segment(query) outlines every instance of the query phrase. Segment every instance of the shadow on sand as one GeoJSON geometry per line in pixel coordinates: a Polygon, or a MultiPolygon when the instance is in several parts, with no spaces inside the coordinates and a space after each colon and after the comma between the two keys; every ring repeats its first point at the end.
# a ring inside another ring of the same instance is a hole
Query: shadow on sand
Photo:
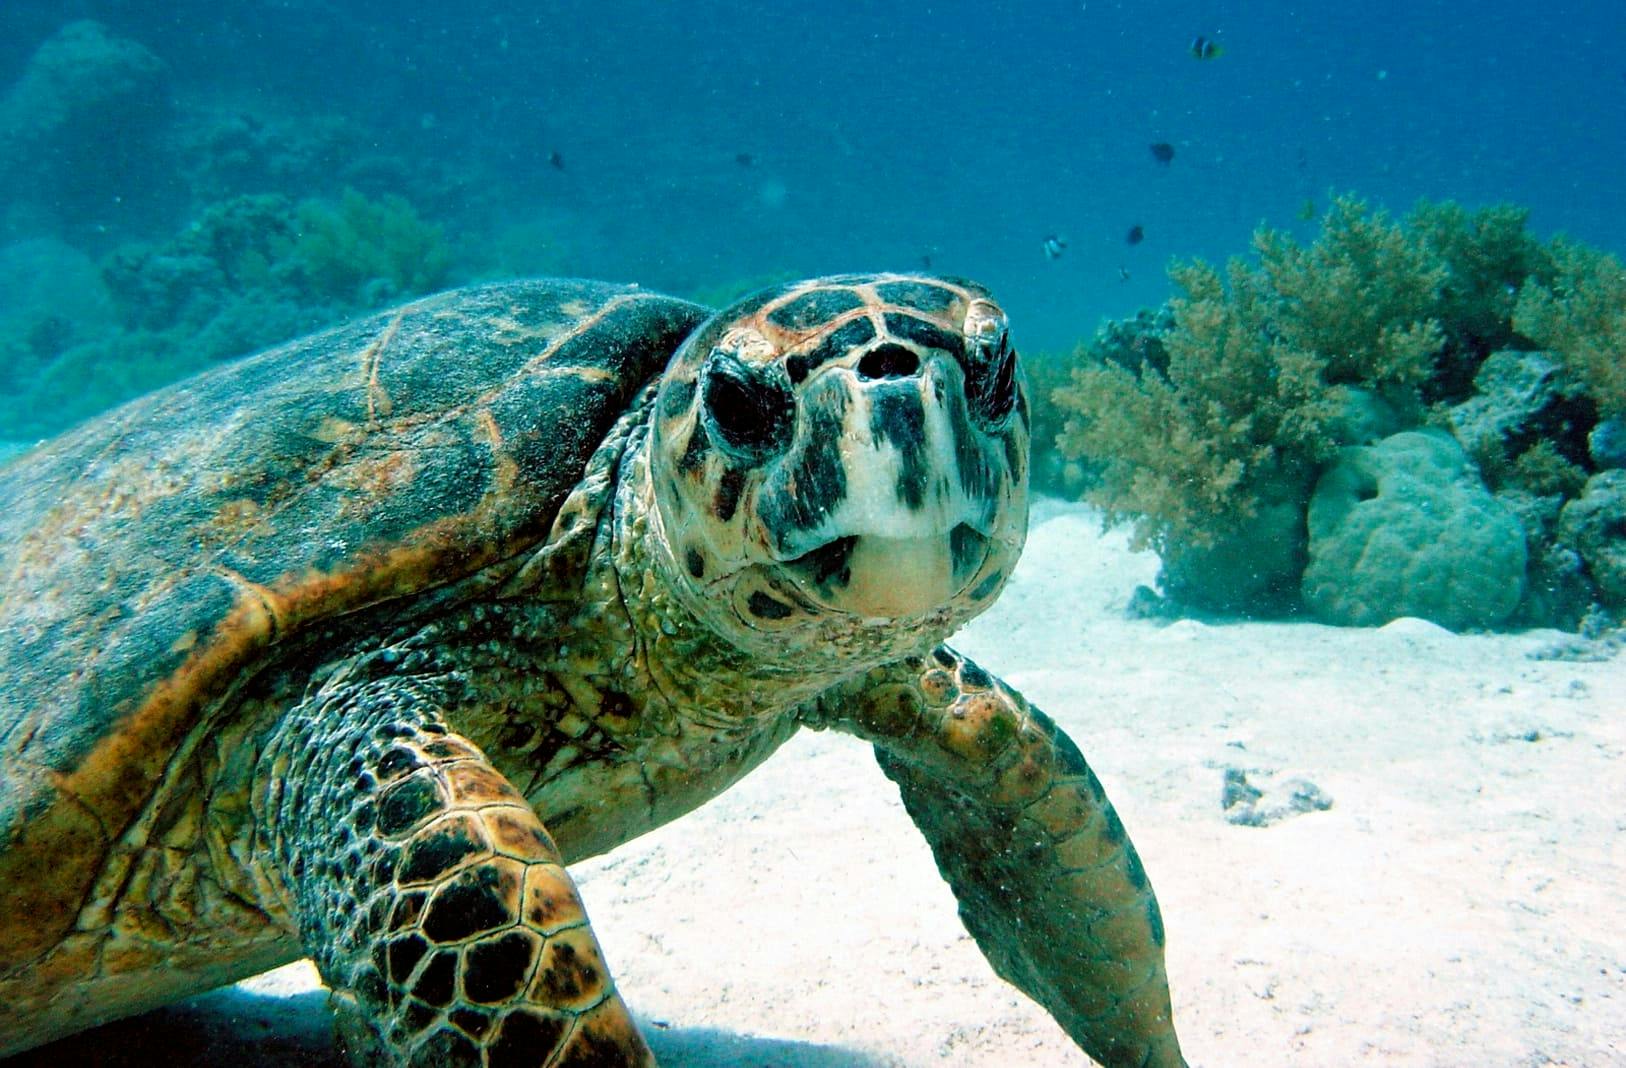
{"type": "MultiPolygon", "coordinates": [[[[348,1068],[333,1040],[325,990],[274,996],[228,987],[143,1015],[94,1028],[0,1062],[6,1068],[150,1068],[348,1068]]],[[[888,1068],[901,1062],[843,1048],[700,1028],[671,1028],[638,1020],[663,1068],[888,1068]]]]}

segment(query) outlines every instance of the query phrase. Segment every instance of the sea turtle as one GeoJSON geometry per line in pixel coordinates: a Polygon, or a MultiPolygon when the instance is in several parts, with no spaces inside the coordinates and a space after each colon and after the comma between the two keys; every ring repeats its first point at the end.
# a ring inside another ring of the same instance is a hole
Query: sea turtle
{"type": "Polygon", "coordinates": [[[751,770],[801,727],[844,730],[870,742],[958,897],[963,921],[998,972],[1040,1002],[1089,1054],[1109,1064],[1178,1065],[1156,900],[1121,824],[1073,742],[1014,690],[939,642],[1000,592],[1025,541],[1029,414],[1003,311],[975,283],[887,273],[775,286],[718,313],[634,287],[570,280],[521,281],[453,290],[233,363],[147,396],[34,449],[0,470],[0,1056],[310,955],[330,987],[342,1046],[358,1064],[635,1065],[651,1058],[607,970],[566,867],[697,807],[751,770]]]}

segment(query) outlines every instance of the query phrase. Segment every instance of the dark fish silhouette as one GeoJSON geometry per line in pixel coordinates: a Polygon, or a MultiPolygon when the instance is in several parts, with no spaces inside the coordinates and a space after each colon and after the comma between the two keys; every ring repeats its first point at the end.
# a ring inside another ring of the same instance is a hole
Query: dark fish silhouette
{"type": "Polygon", "coordinates": [[[1137,245],[1143,241],[1145,236],[1143,227],[1139,224],[1134,224],[1128,229],[1125,239],[1127,244],[1132,246],[1137,245]]]}
{"type": "Polygon", "coordinates": [[[1190,47],[1190,51],[1193,57],[1199,60],[1210,60],[1218,57],[1223,54],[1223,48],[1212,39],[1203,35],[1198,35],[1193,40],[1190,47]]]}
{"type": "Polygon", "coordinates": [[[751,167],[755,164],[756,160],[753,154],[746,152],[738,152],[735,157],[735,162],[742,167],[751,167]]]}
{"type": "Polygon", "coordinates": [[[555,169],[561,171],[565,170],[565,163],[562,155],[558,150],[554,150],[549,153],[548,160],[549,164],[555,169]]]}
{"type": "Polygon", "coordinates": [[[1157,142],[1149,145],[1149,150],[1156,163],[1167,167],[1172,161],[1175,155],[1175,150],[1172,144],[1165,142],[1157,142]]]}

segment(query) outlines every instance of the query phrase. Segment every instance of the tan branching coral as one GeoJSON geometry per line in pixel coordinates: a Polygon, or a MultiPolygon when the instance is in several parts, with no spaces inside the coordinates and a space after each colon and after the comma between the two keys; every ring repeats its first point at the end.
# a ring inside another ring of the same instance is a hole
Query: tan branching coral
{"type": "Polygon", "coordinates": [[[1612,255],[1559,238],[1551,244],[1552,277],[1550,282],[1533,281],[1520,292],[1512,317],[1517,331],[1558,355],[1570,371],[1584,383],[1604,416],[1626,416],[1626,268],[1612,255]]]}
{"type": "Polygon", "coordinates": [[[1433,315],[1446,269],[1412,242],[1402,227],[1355,199],[1343,198],[1328,212],[1320,238],[1308,249],[1267,228],[1255,234],[1256,264],[1234,258],[1222,273],[1202,261],[1175,265],[1170,275],[1181,294],[1169,303],[1173,325],[1158,337],[1167,363],[1086,362],[1054,399],[1071,414],[1058,443],[1064,455],[1097,460],[1102,475],[1089,495],[1113,517],[1134,517],[1139,541],[1161,546],[1170,541],[1207,544],[1246,523],[1286,485],[1297,485],[1342,442],[1337,428],[1349,420],[1352,408],[1381,397],[1412,404],[1444,337],[1433,315]]]}

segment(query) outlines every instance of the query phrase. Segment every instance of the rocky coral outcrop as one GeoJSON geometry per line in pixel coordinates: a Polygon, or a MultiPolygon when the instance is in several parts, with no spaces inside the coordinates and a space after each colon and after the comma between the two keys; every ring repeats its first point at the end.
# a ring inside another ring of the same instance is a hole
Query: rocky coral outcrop
{"type": "Polygon", "coordinates": [[[1336,624],[1370,626],[1404,616],[1416,616],[1456,629],[1494,626],[1511,617],[1525,592],[1526,542],[1519,520],[1485,488],[1463,449],[1446,434],[1411,431],[1390,436],[1373,446],[1347,448],[1319,480],[1308,509],[1308,562],[1301,587],[1305,603],[1322,619],[1336,624]]]}

